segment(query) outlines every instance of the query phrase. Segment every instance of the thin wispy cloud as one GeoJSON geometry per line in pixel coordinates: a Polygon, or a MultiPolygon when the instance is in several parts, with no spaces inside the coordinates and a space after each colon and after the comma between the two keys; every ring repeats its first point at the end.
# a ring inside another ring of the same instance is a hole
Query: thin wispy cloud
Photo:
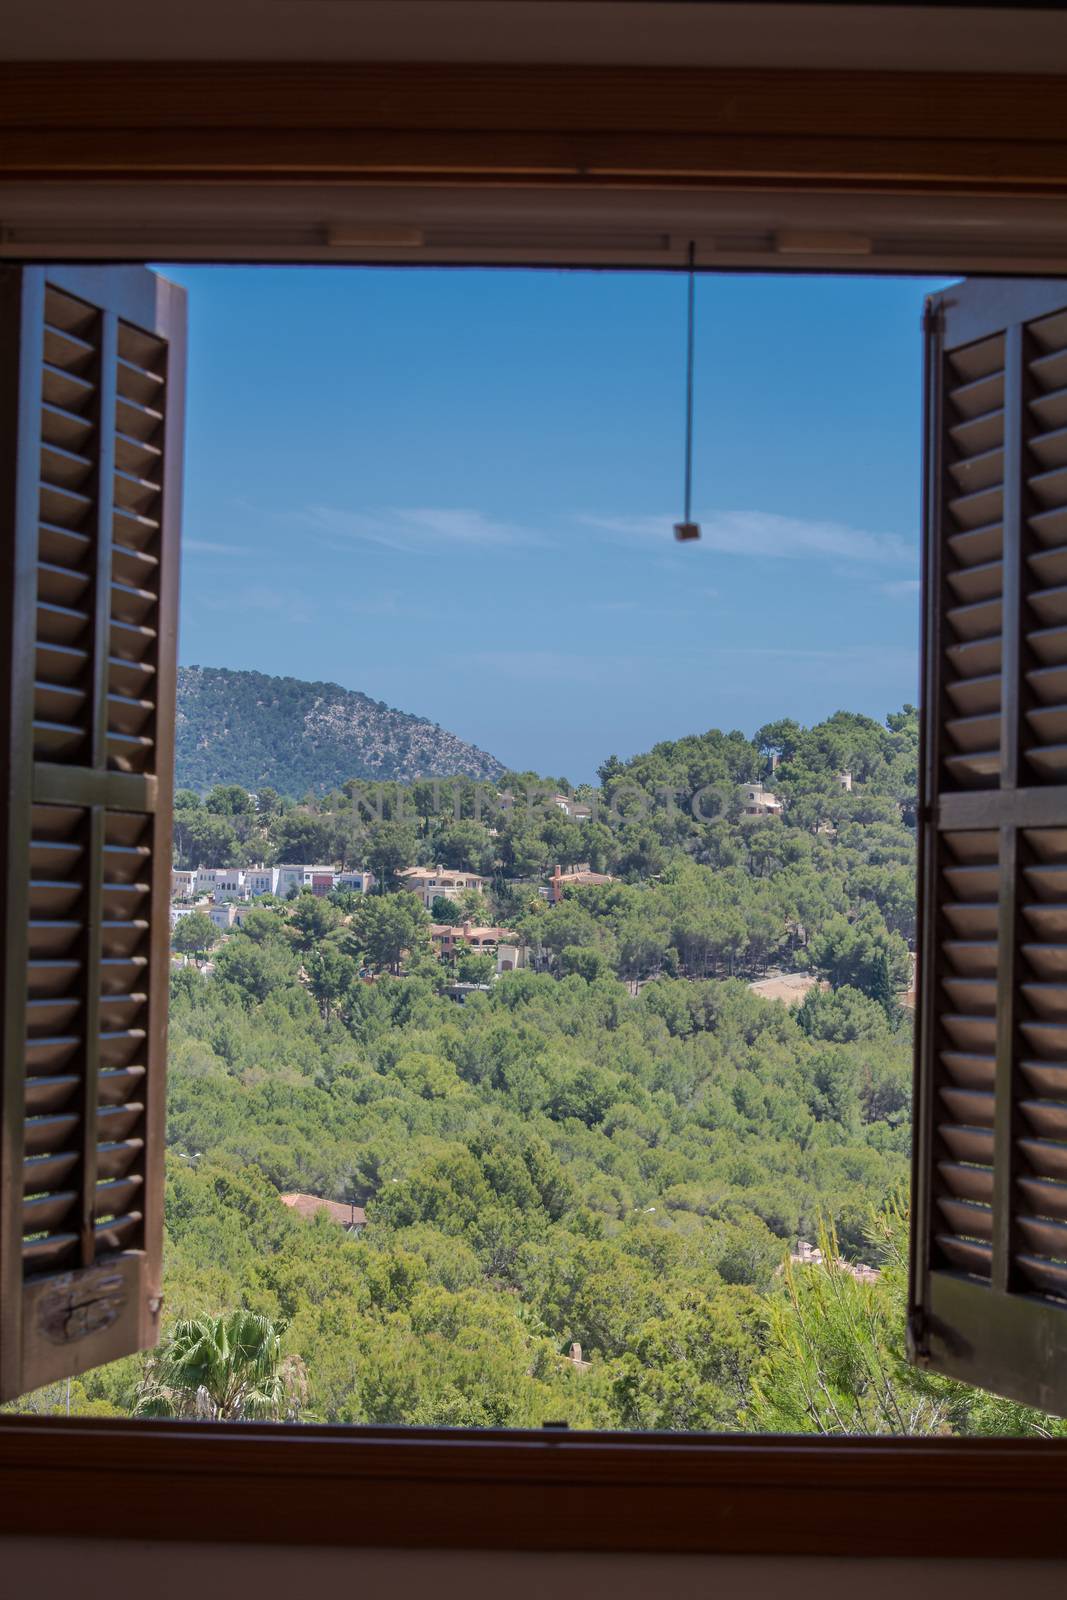
{"type": "Polygon", "coordinates": [[[889,644],[868,644],[864,645],[843,645],[838,648],[822,649],[782,646],[725,647],[715,653],[721,657],[788,663],[800,669],[809,664],[821,669],[829,667],[840,673],[871,668],[887,672],[917,670],[918,651],[913,647],[889,644]]]}
{"type": "Polygon", "coordinates": [[[247,546],[201,539],[195,538],[182,538],[182,548],[184,552],[197,552],[242,557],[252,554],[251,548],[247,546]]]}
{"type": "Polygon", "coordinates": [[[551,680],[586,685],[613,682],[624,676],[633,676],[640,666],[632,657],[610,657],[543,650],[473,651],[469,658],[472,663],[495,674],[520,680],[532,686],[539,681],[551,680]]]}
{"type": "MultiPolygon", "coordinates": [[[[802,518],[755,510],[731,511],[709,511],[700,514],[703,549],[720,554],[777,559],[822,559],[852,562],[863,566],[913,564],[916,558],[916,545],[897,534],[880,533],[829,520],[802,518]]],[[[580,525],[607,535],[643,541],[671,539],[674,517],[664,515],[627,518],[597,517],[583,514],[574,518],[580,525]]]]}
{"type": "Polygon", "coordinates": [[[402,551],[429,553],[441,548],[480,550],[534,545],[543,542],[528,529],[488,517],[478,510],[469,508],[392,508],[363,512],[328,506],[314,506],[299,514],[299,521],[314,535],[338,549],[361,543],[402,551]]]}
{"type": "Polygon", "coordinates": [[[880,583],[880,592],[890,598],[903,598],[914,597],[920,592],[921,582],[917,579],[902,579],[880,583]]]}
{"type": "Polygon", "coordinates": [[[312,605],[305,596],[284,588],[274,588],[267,585],[252,585],[242,588],[238,594],[209,594],[195,598],[195,603],[202,611],[225,613],[231,617],[242,612],[260,613],[284,618],[286,625],[306,625],[321,619],[321,609],[312,605]]]}

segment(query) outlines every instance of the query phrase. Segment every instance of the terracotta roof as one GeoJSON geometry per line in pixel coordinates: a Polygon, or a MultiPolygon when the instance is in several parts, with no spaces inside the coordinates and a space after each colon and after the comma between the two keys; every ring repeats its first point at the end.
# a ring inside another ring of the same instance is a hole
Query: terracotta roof
{"type": "Polygon", "coordinates": [[[431,937],[444,937],[451,935],[458,940],[468,941],[475,939],[493,938],[500,942],[519,944],[522,940],[517,932],[502,927],[484,926],[465,926],[457,924],[431,924],[430,929],[431,937]]]}
{"type": "Polygon", "coordinates": [[[401,878],[416,881],[422,879],[439,879],[450,881],[460,878],[485,882],[490,881],[486,877],[465,869],[447,869],[439,867],[420,867],[416,866],[399,870],[397,876],[401,878]]]}
{"type": "Polygon", "coordinates": [[[294,1211],[305,1220],[309,1220],[318,1212],[325,1211],[333,1221],[343,1226],[362,1226],[366,1224],[366,1216],[363,1208],[346,1203],[337,1202],[307,1194],[292,1193],[281,1195],[282,1203],[294,1211]]]}

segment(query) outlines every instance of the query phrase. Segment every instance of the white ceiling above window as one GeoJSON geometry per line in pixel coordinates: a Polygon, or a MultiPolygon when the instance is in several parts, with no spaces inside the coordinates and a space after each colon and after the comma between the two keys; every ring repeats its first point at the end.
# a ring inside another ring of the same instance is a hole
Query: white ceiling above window
{"type": "Polygon", "coordinates": [[[298,261],[430,264],[614,265],[663,269],[684,266],[691,238],[701,267],[769,271],[826,269],[953,273],[1060,273],[1067,261],[1067,209],[1059,199],[874,194],[668,190],[430,187],[194,184],[52,184],[0,186],[0,258],[298,261]]]}

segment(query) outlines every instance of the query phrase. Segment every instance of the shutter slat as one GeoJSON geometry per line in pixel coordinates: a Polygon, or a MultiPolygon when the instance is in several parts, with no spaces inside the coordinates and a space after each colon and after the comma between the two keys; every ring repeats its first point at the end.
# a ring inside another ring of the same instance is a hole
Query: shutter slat
{"type": "Polygon", "coordinates": [[[991,1203],[993,1192],[993,1175],[988,1168],[966,1165],[954,1162],[943,1161],[938,1163],[938,1170],[952,1195],[987,1205],[991,1203]]]}
{"type": "Polygon", "coordinates": [[[1020,1176],[1016,1181],[1030,1211],[1041,1217],[1067,1219],[1067,1184],[1042,1178],[1020,1176]]]}
{"type": "Polygon", "coordinates": [[[951,1265],[978,1276],[988,1277],[991,1271],[992,1253],[991,1246],[987,1243],[953,1234],[937,1233],[936,1243],[951,1265]]]}
{"type": "Polygon", "coordinates": [[[939,1057],[952,1086],[965,1089],[992,1090],[995,1070],[995,1057],[991,1055],[970,1054],[954,1051],[942,1051],[939,1057]]]}
{"type": "MultiPolygon", "coordinates": [[[[992,1240],[992,1206],[942,1195],[937,1201],[939,1209],[957,1237],[968,1239],[992,1240]]],[[[991,1173],[988,1181],[993,1182],[991,1173]]]]}
{"type": "Polygon", "coordinates": [[[1029,528],[1041,545],[1052,547],[1061,545],[1067,541],[1067,507],[1056,507],[1030,515],[1027,520],[1029,528]]]}
{"type": "Polygon", "coordinates": [[[1018,1267],[1034,1288],[1044,1294],[1067,1299],[1067,1266],[1019,1253],[1015,1258],[1018,1267]]]}
{"type": "Polygon", "coordinates": [[[1036,1175],[1048,1178],[1067,1181],[1067,1144],[1060,1144],[1053,1141],[1031,1138],[1022,1138],[1017,1141],[1018,1149],[1024,1156],[1029,1166],[1036,1175]]]}
{"type": "Polygon", "coordinates": [[[989,977],[997,975],[997,946],[995,942],[976,940],[947,940],[942,944],[945,956],[953,972],[969,975],[989,977]]]}
{"type": "Polygon", "coordinates": [[[959,680],[946,686],[955,709],[966,716],[976,716],[982,713],[999,712],[1001,692],[1001,679],[998,674],[982,677],[959,680]]]}
{"type": "Polygon", "coordinates": [[[1067,1022],[1067,984],[1060,984],[1049,982],[1026,982],[1021,985],[1021,992],[1031,1008],[1039,1018],[1067,1022]]]}
{"type": "Polygon", "coordinates": [[[1003,552],[1003,526],[1001,522],[995,522],[972,530],[955,534],[946,541],[959,568],[968,568],[1000,560],[1003,552]]]}
{"type": "Polygon", "coordinates": [[[1019,1101],[1019,1109],[1025,1121],[1032,1131],[1043,1138],[1056,1139],[1067,1139],[1067,1102],[1058,1102],[1049,1100],[1024,1098],[1019,1101]]]}
{"type": "Polygon", "coordinates": [[[993,1155],[993,1139],[991,1130],[963,1125],[940,1123],[937,1131],[951,1153],[961,1161],[979,1164],[991,1164],[993,1155]]]}

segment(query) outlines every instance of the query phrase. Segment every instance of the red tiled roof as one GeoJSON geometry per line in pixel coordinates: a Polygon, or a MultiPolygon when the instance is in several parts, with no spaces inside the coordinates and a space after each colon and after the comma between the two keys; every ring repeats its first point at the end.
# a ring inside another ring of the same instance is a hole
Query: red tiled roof
{"type": "Polygon", "coordinates": [[[325,1211],[333,1221],[343,1226],[363,1226],[366,1222],[366,1216],[363,1208],[314,1196],[309,1194],[291,1193],[281,1195],[282,1203],[294,1211],[305,1220],[309,1220],[318,1212],[325,1211]]]}

